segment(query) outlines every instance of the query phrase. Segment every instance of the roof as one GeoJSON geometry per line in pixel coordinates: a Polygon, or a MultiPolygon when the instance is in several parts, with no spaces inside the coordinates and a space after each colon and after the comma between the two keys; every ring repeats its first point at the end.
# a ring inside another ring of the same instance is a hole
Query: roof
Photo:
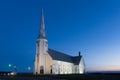
{"type": "Polygon", "coordinates": [[[78,65],[80,61],[82,56],[74,56],[76,57],[68,55],[64,53],[51,49],[48,49],[48,53],[52,58],[54,60],[58,60],[67,62],[74,63],[76,65],[78,65]]]}
{"type": "Polygon", "coordinates": [[[83,56],[74,56],[76,57],[72,57],[73,61],[74,64],[77,65],[78,65],[82,57],[83,56]]]}

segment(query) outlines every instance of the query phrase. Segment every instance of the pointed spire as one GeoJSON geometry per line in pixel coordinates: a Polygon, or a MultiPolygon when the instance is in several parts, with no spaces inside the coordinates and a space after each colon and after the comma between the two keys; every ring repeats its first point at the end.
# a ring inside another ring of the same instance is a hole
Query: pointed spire
{"type": "Polygon", "coordinates": [[[41,14],[41,18],[40,27],[39,34],[38,38],[46,38],[45,35],[45,30],[44,19],[43,8],[41,14]]]}

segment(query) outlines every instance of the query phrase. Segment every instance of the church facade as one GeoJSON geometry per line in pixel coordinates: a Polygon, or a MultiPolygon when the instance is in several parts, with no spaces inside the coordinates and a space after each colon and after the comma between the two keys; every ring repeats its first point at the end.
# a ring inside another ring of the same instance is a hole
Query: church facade
{"type": "Polygon", "coordinates": [[[34,74],[83,74],[85,69],[84,67],[85,67],[83,58],[80,53],[80,51],[78,55],[79,56],[71,56],[61,52],[51,49],[48,48],[48,41],[45,35],[45,29],[44,20],[43,9],[42,12],[41,21],[39,35],[36,42],[36,51],[34,63],[34,74]]]}

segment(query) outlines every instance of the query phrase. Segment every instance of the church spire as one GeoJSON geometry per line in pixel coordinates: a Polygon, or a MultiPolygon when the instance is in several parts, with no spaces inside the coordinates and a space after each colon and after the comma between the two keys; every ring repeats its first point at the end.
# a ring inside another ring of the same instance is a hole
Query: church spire
{"type": "Polygon", "coordinates": [[[45,28],[44,19],[43,8],[41,14],[41,18],[40,27],[39,34],[38,38],[46,38],[45,33],[45,28]]]}

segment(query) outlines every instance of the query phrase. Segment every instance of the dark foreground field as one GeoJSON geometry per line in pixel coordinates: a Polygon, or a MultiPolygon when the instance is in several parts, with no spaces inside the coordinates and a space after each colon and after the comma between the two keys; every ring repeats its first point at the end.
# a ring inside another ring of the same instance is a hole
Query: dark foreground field
{"type": "Polygon", "coordinates": [[[0,80],[120,80],[120,74],[88,74],[82,75],[78,74],[74,74],[60,75],[39,75],[35,76],[37,75],[27,74],[19,74],[15,76],[0,76],[0,80]]]}

